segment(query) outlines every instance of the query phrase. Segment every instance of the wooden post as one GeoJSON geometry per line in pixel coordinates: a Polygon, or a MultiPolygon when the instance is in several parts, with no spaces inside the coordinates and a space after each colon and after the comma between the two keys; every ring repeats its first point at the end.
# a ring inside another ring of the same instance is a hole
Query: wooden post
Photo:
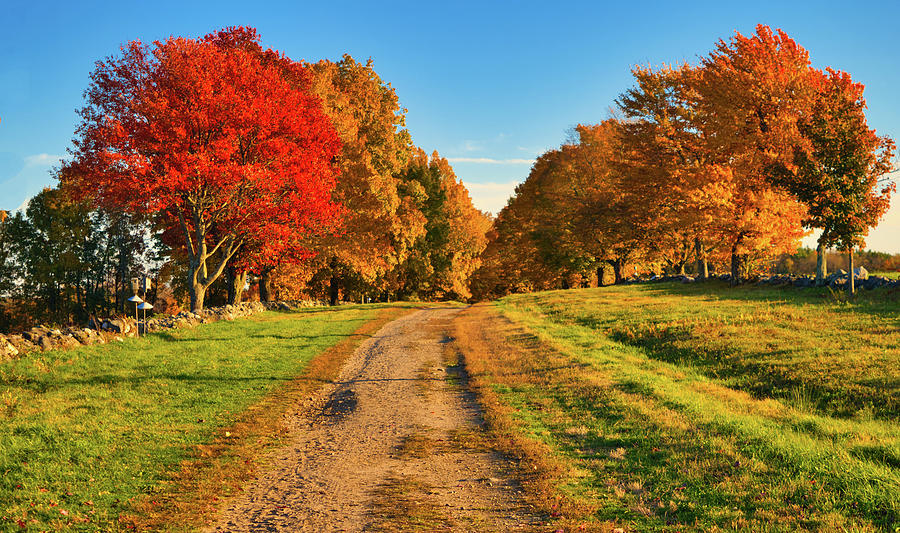
{"type": "Polygon", "coordinates": [[[853,296],[855,292],[855,277],[854,272],[853,251],[853,247],[850,245],[848,254],[849,262],[849,283],[848,288],[850,296],[853,296]]]}
{"type": "Polygon", "coordinates": [[[696,265],[697,277],[700,279],[708,279],[709,275],[708,266],[706,255],[705,247],[702,241],[699,237],[695,237],[695,249],[696,265]]]}
{"type": "Polygon", "coordinates": [[[816,283],[818,285],[823,285],[827,276],[827,269],[826,246],[821,240],[817,243],[817,248],[816,283]]]}

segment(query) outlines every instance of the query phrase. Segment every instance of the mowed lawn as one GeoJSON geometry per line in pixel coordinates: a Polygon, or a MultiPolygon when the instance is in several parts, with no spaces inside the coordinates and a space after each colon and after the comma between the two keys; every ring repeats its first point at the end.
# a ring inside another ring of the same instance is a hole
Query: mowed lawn
{"type": "Polygon", "coordinates": [[[900,526],[900,306],[897,293],[864,294],[851,303],[827,290],[736,288],[712,284],[651,284],[516,295],[466,311],[456,329],[474,383],[498,402],[493,415],[505,428],[549,453],[562,465],[551,494],[544,496],[550,514],[563,530],[704,531],[729,530],[778,531],[893,531],[900,526]],[[479,336],[493,338],[481,343],[465,338],[479,336]],[[493,319],[497,327],[483,326],[493,319]]]}
{"type": "MultiPolygon", "coordinates": [[[[372,306],[355,306],[332,309],[317,308],[293,312],[268,312],[232,322],[221,322],[98,346],[34,354],[0,364],[0,531],[67,529],[116,530],[129,528],[119,515],[141,516],[135,505],[142,502],[144,511],[160,503],[144,501],[149,493],[160,499],[166,497],[166,488],[184,461],[219,452],[244,436],[226,432],[245,411],[302,374],[311,360],[342,341],[353,340],[355,330],[391,310],[372,306]]],[[[265,407],[266,415],[277,422],[277,415],[267,411],[289,407],[275,404],[265,407]]],[[[240,427],[252,428],[253,420],[240,427]]]]}

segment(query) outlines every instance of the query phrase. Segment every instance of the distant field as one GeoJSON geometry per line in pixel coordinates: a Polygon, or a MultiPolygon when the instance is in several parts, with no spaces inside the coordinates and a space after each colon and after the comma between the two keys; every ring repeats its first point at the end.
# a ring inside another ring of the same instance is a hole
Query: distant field
{"type": "Polygon", "coordinates": [[[890,271],[892,272],[876,272],[871,274],[884,277],[891,279],[900,279],[900,272],[894,271],[890,271]]]}
{"type": "Polygon", "coordinates": [[[107,345],[35,354],[0,365],[0,531],[79,529],[85,530],[158,529],[163,522],[166,530],[185,528],[215,507],[218,497],[238,486],[262,448],[277,440],[281,413],[316,388],[340,366],[339,356],[310,368],[310,360],[343,341],[350,349],[367,335],[360,327],[382,323],[404,311],[399,307],[351,306],[290,312],[269,312],[233,322],[220,322],[107,345]],[[307,375],[307,381],[294,379],[307,375]]]}
{"type": "Polygon", "coordinates": [[[852,304],[832,292],[727,287],[710,284],[649,284],[512,296],[467,310],[455,326],[469,371],[489,410],[489,419],[538,466],[556,474],[552,482],[532,483],[540,491],[535,500],[564,527],[603,530],[622,526],[636,531],[795,530],[848,531],[893,531],[900,523],[900,306],[895,293],[865,294],[852,304]]]}

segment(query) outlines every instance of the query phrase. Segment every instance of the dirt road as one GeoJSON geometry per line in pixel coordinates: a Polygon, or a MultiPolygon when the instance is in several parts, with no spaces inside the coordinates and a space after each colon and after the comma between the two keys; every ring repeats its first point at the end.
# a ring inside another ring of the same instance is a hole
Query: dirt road
{"type": "Polygon", "coordinates": [[[290,419],[291,443],[270,458],[269,465],[243,492],[224,507],[219,521],[206,531],[375,531],[404,530],[505,531],[529,528],[535,521],[522,509],[520,489],[505,472],[512,464],[486,447],[480,414],[476,402],[465,390],[464,377],[457,368],[445,366],[446,326],[459,309],[423,309],[390,323],[361,345],[343,368],[339,381],[324,388],[319,398],[290,419]]]}

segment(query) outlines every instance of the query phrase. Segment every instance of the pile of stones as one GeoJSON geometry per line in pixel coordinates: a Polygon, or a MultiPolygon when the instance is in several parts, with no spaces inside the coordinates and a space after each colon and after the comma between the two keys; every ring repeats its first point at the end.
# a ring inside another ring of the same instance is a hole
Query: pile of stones
{"type": "Polygon", "coordinates": [[[92,320],[88,327],[51,328],[46,326],[36,327],[20,334],[6,335],[0,334],[0,361],[15,358],[31,352],[67,349],[83,346],[118,341],[138,335],[139,325],[141,332],[154,332],[187,327],[224,320],[233,320],[267,310],[277,310],[286,311],[327,305],[327,302],[312,300],[279,302],[247,302],[236,305],[229,305],[204,309],[198,313],[183,311],[173,315],[164,315],[148,319],[145,325],[130,317],[109,318],[98,320],[92,320]]]}
{"type": "MultiPolygon", "coordinates": [[[[652,282],[670,282],[691,283],[697,281],[694,277],[686,275],[655,275],[648,277],[636,277],[628,278],[622,282],[625,284],[634,284],[652,282]]],[[[720,279],[720,277],[712,276],[708,279],[720,279]]]]}
{"type": "MultiPolygon", "coordinates": [[[[893,280],[885,277],[870,275],[864,267],[854,268],[854,285],[858,288],[868,290],[887,288],[900,287],[900,280],[893,280]]],[[[755,283],[759,285],[785,285],[803,288],[809,288],[819,286],[814,277],[806,276],[779,275],[762,278],[755,283]]],[[[845,289],[850,279],[849,273],[840,269],[826,277],[822,285],[837,289],[845,289]]]]}
{"type": "MultiPolygon", "coordinates": [[[[849,279],[849,274],[845,271],[840,269],[826,277],[822,285],[817,284],[815,277],[790,275],[776,275],[747,280],[745,281],[761,286],[791,286],[799,288],[811,288],[821,286],[827,286],[837,289],[845,289],[849,279]]],[[[893,280],[885,277],[870,275],[864,267],[854,268],[854,281],[857,288],[868,290],[884,288],[900,288],[900,280],[893,280]]],[[[671,282],[691,283],[697,281],[702,281],[686,275],[677,275],[673,276],[654,276],[646,278],[630,278],[624,283],[671,282]]],[[[730,274],[722,274],[708,278],[717,280],[728,281],[732,280],[730,274]]]]}
{"type": "Polygon", "coordinates": [[[88,328],[79,328],[73,327],[61,328],[35,327],[23,333],[14,335],[0,335],[0,361],[14,358],[22,354],[31,352],[73,348],[78,346],[105,343],[112,339],[122,340],[119,331],[134,331],[133,320],[130,325],[127,320],[112,320],[120,324],[121,329],[115,332],[111,330],[105,331],[88,328]]]}

